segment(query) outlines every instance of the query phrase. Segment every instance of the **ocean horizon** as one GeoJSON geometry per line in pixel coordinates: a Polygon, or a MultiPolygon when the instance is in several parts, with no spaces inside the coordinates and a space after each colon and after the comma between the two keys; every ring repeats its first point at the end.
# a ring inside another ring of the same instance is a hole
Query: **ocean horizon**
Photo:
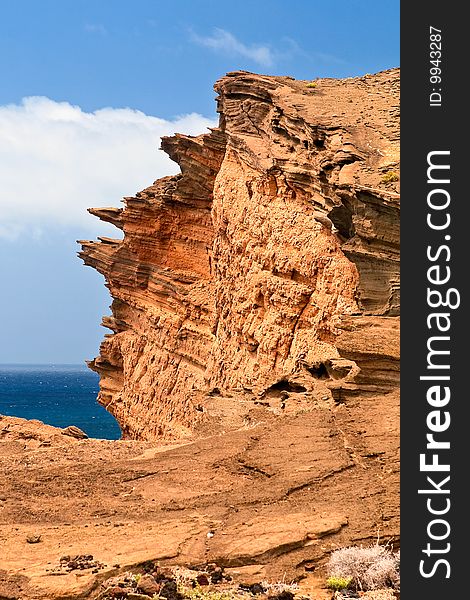
{"type": "Polygon", "coordinates": [[[47,424],[63,428],[73,424],[83,430],[89,437],[114,440],[121,438],[121,431],[114,417],[98,404],[97,399],[99,388],[99,376],[88,368],[85,364],[13,364],[0,364],[0,414],[28,419],[37,419],[47,424]]]}

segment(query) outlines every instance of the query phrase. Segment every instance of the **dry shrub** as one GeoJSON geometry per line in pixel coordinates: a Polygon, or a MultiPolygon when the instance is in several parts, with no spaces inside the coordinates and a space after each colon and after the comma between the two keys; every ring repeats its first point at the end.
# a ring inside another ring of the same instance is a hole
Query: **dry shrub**
{"type": "Polygon", "coordinates": [[[332,552],[328,565],[328,572],[331,577],[352,578],[352,583],[350,587],[365,591],[387,588],[399,589],[400,578],[399,573],[399,553],[394,553],[387,547],[377,545],[366,548],[355,546],[340,549],[332,552]]]}
{"type": "Polygon", "coordinates": [[[393,591],[389,588],[387,589],[370,591],[366,592],[361,596],[361,600],[395,600],[396,597],[393,591]]]}

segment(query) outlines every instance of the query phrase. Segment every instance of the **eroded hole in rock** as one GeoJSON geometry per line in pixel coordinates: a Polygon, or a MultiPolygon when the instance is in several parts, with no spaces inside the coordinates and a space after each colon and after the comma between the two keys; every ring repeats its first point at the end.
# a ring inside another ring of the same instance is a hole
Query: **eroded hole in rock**
{"type": "Polygon", "coordinates": [[[296,383],[290,382],[288,380],[282,379],[269,387],[263,394],[263,397],[280,398],[286,399],[286,392],[303,393],[307,391],[305,387],[301,385],[296,383]]]}
{"type": "Polygon", "coordinates": [[[260,308],[264,306],[264,296],[262,292],[258,292],[254,301],[252,305],[252,308],[256,309],[260,308]]]}
{"type": "Polygon", "coordinates": [[[332,209],[328,214],[328,216],[338,231],[338,232],[343,238],[348,239],[352,238],[355,234],[355,228],[353,222],[352,215],[352,211],[344,202],[341,206],[337,206],[332,209]]]}
{"type": "Polygon", "coordinates": [[[314,377],[318,379],[328,379],[329,377],[329,373],[327,368],[325,364],[323,363],[319,363],[319,364],[306,367],[307,371],[314,377]]]}

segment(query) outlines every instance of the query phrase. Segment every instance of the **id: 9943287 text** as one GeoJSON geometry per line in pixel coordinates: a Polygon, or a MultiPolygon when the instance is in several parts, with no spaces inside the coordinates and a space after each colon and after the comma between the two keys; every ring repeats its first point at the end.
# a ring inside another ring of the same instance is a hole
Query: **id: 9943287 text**
{"type": "Polygon", "coordinates": [[[441,66],[442,60],[442,31],[436,27],[430,26],[429,31],[429,81],[431,86],[431,90],[429,96],[429,105],[432,107],[440,107],[442,104],[442,70],[441,66]]]}

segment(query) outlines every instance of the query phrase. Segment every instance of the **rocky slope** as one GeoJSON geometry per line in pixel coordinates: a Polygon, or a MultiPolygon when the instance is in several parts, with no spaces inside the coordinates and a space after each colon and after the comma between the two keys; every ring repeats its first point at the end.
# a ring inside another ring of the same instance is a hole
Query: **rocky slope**
{"type": "Polygon", "coordinates": [[[306,597],[332,599],[321,587],[326,583],[322,565],[332,549],[354,543],[374,543],[376,539],[389,540],[398,534],[396,431],[397,416],[390,401],[380,404],[377,396],[368,398],[361,408],[340,405],[333,415],[323,409],[292,414],[282,419],[259,406],[251,422],[233,431],[179,444],[157,446],[153,441],[76,439],[46,425],[0,416],[0,471],[3,475],[0,496],[0,598],[11,600],[68,600],[100,597],[101,581],[151,560],[163,565],[200,566],[215,562],[239,583],[302,579],[301,584],[316,591],[306,597]],[[93,557],[84,568],[69,568],[65,556],[93,557]]]}
{"type": "Polygon", "coordinates": [[[101,208],[89,211],[123,230],[123,241],[102,238],[97,242],[82,241],[82,259],[103,274],[113,298],[112,317],[104,317],[103,324],[114,332],[103,341],[99,355],[89,366],[101,375],[100,402],[117,418],[126,439],[170,439],[193,434],[196,425],[210,422],[214,398],[236,397],[242,402],[266,401],[281,410],[300,397],[307,407],[331,410],[345,393],[388,389],[397,385],[396,330],[390,325],[399,311],[399,209],[397,188],[399,148],[398,98],[399,72],[395,70],[348,80],[321,79],[312,84],[283,77],[266,77],[243,72],[231,73],[216,83],[220,127],[196,138],[180,135],[163,139],[162,148],[180,165],[182,174],[157,180],[153,185],[125,201],[125,209],[101,208]]]}
{"type": "Polygon", "coordinates": [[[82,259],[102,272],[113,297],[112,315],[102,321],[110,329],[92,366],[101,376],[99,401],[118,419],[125,439],[115,442],[79,439],[40,424],[0,417],[0,470],[4,474],[0,504],[0,598],[43,599],[100,597],[99,581],[144,561],[156,560],[163,564],[196,565],[216,563],[243,580],[322,579],[322,566],[332,549],[350,544],[399,539],[399,475],[398,100],[399,72],[394,70],[347,80],[317,79],[314,87],[288,78],[258,76],[243,72],[229,74],[217,83],[220,127],[196,138],[179,135],[163,140],[163,148],[181,165],[181,175],[163,178],[125,202],[125,208],[90,209],[92,213],[124,230],[124,240],[83,241],[82,259]],[[64,571],[63,555],[93,556],[98,567],[64,571]]]}

